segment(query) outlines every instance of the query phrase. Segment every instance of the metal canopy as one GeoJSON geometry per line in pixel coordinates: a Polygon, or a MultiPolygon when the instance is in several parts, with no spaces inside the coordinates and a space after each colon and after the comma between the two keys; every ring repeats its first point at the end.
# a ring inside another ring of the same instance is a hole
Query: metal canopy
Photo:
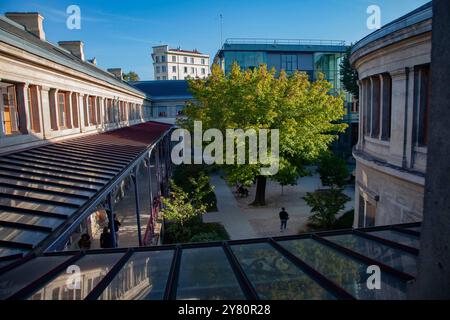
{"type": "Polygon", "coordinates": [[[170,130],[170,125],[157,122],[148,122],[104,133],[86,135],[81,137],[73,138],[0,157],[0,258],[28,253],[42,244],[44,251],[52,243],[50,239],[55,238],[74,226],[76,218],[92,209],[96,202],[100,201],[106,191],[116,185],[125,172],[131,170],[156,142],[170,130]]]}
{"type": "Polygon", "coordinates": [[[415,278],[418,252],[413,247],[393,241],[401,238],[398,234],[414,237],[418,241],[420,237],[420,223],[407,224],[354,230],[347,230],[283,237],[206,243],[103,250],[91,250],[84,252],[62,252],[46,253],[35,258],[30,257],[19,260],[11,259],[0,271],[0,299],[109,300],[124,299],[128,300],[149,299],[248,299],[252,300],[263,299],[406,299],[406,284],[415,278]],[[373,265],[379,266],[381,273],[381,287],[377,290],[370,290],[367,285],[367,280],[371,274],[366,269],[373,265]],[[79,269],[80,282],[72,283],[74,267],[79,269]],[[392,239],[389,232],[394,232],[398,237],[392,239]]]}

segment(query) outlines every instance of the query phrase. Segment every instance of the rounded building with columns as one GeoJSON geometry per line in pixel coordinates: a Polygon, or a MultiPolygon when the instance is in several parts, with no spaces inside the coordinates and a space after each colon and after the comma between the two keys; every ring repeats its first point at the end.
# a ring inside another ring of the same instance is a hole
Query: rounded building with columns
{"type": "Polygon", "coordinates": [[[355,44],[351,57],[351,62],[358,72],[360,93],[360,123],[358,143],[353,152],[356,162],[356,195],[354,227],[365,227],[421,221],[422,217],[428,138],[427,134],[429,105],[432,17],[431,2],[386,25],[355,44]]]}

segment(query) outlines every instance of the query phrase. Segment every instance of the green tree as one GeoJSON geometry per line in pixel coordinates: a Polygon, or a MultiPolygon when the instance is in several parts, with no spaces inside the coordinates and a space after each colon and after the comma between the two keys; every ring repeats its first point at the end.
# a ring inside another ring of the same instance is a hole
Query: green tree
{"type": "Polygon", "coordinates": [[[169,224],[170,231],[174,238],[173,241],[180,243],[189,241],[191,234],[189,225],[196,222],[194,221],[199,218],[206,212],[206,208],[203,204],[199,204],[197,201],[193,200],[191,196],[185,192],[179,187],[172,183],[170,197],[162,199],[163,207],[162,211],[161,211],[164,218],[170,221],[170,226],[169,224]]]}
{"type": "Polygon", "coordinates": [[[321,155],[319,159],[317,171],[319,174],[323,185],[328,186],[334,188],[340,188],[345,186],[349,175],[349,171],[346,163],[344,159],[335,155],[331,152],[326,152],[321,155]]]}
{"type": "Polygon", "coordinates": [[[126,81],[131,82],[135,81],[139,81],[140,79],[139,75],[136,72],[132,71],[127,72],[129,73],[124,73],[122,76],[123,80],[126,81]]]}
{"type": "MultiPolygon", "coordinates": [[[[186,118],[179,121],[180,126],[192,130],[194,120],[202,121],[203,129],[215,128],[220,130],[225,137],[225,129],[253,129],[258,133],[260,129],[279,129],[280,137],[280,163],[284,163],[293,177],[287,180],[286,173],[268,177],[275,180],[280,179],[284,183],[298,177],[304,164],[317,158],[320,153],[327,149],[329,144],[337,138],[337,134],[344,131],[348,124],[337,122],[344,117],[343,98],[329,94],[332,86],[321,74],[315,82],[309,82],[307,74],[296,72],[290,77],[282,70],[277,77],[274,69],[269,71],[264,64],[255,69],[242,71],[235,62],[230,73],[225,75],[218,65],[213,65],[211,76],[206,79],[189,79],[190,89],[196,101],[186,106],[184,114],[186,118]]],[[[255,200],[252,205],[265,205],[265,189],[267,176],[261,175],[259,170],[264,164],[249,164],[248,157],[246,164],[223,165],[230,183],[240,182],[246,184],[257,183],[255,200]]]]}
{"type": "Polygon", "coordinates": [[[358,77],[358,73],[356,69],[351,65],[350,60],[351,53],[353,45],[351,45],[347,50],[342,61],[340,65],[340,73],[342,84],[345,90],[354,96],[355,100],[359,98],[359,88],[357,83],[359,78],[358,77]]]}
{"type": "Polygon", "coordinates": [[[328,189],[326,190],[317,190],[311,193],[307,193],[303,198],[310,207],[313,214],[309,219],[313,226],[319,228],[328,229],[332,229],[337,221],[336,216],[339,212],[345,208],[345,204],[351,199],[343,193],[341,189],[328,189]]]}

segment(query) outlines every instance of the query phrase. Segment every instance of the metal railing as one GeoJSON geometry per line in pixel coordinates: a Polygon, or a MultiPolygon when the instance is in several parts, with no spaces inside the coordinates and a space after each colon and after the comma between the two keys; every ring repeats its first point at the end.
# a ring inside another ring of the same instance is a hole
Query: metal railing
{"type": "Polygon", "coordinates": [[[341,46],[345,46],[345,40],[331,40],[309,39],[279,39],[257,38],[229,38],[225,40],[225,44],[256,44],[279,45],[320,45],[341,46]]]}

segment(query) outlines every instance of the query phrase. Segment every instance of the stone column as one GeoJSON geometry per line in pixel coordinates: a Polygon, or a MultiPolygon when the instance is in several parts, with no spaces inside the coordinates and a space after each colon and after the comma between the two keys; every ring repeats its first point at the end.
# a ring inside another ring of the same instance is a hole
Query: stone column
{"type": "Polygon", "coordinates": [[[51,129],[50,111],[50,107],[49,94],[50,88],[48,87],[42,86],[40,92],[40,104],[41,124],[42,122],[41,129],[43,134],[43,138],[46,139],[48,136],[51,129]]]}
{"type": "Polygon", "coordinates": [[[409,297],[416,299],[450,299],[450,208],[449,204],[450,184],[450,132],[449,122],[450,118],[450,109],[448,103],[450,99],[450,90],[448,89],[450,64],[450,42],[448,38],[448,31],[450,27],[450,0],[433,0],[433,22],[431,72],[432,87],[429,120],[432,125],[429,126],[429,137],[427,161],[427,171],[425,188],[424,217],[421,233],[421,245],[418,264],[418,273],[416,281],[408,291],[409,297]]]}
{"type": "Polygon", "coordinates": [[[390,73],[391,74],[392,80],[392,109],[391,114],[392,116],[391,121],[395,124],[392,128],[390,147],[390,153],[388,162],[399,167],[403,167],[405,160],[406,130],[407,104],[407,98],[409,87],[408,83],[409,71],[403,68],[390,73]]]}

